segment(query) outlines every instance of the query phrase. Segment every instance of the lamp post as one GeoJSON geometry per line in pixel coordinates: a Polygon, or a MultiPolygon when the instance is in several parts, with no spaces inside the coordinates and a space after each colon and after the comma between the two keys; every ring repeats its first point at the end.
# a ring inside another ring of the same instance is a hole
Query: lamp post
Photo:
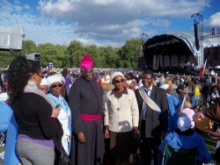
{"type": "Polygon", "coordinates": [[[143,51],[144,44],[147,39],[148,35],[148,34],[143,32],[142,34],[141,32],[142,44],[142,49],[143,51]]]}
{"type": "MultiPolygon", "coordinates": [[[[144,57],[144,47],[146,40],[147,42],[148,34],[144,32],[142,33],[141,34],[142,43],[141,47],[141,51],[140,54],[142,51],[143,61],[144,59],[143,64],[144,66],[146,63],[144,57]]],[[[144,67],[146,67],[145,65],[144,67]]]]}

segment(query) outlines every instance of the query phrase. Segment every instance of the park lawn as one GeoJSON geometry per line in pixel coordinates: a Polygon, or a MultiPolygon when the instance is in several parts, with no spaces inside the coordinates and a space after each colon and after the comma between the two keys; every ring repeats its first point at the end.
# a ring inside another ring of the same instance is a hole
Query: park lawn
{"type": "Polygon", "coordinates": [[[0,146],[0,153],[4,151],[5,149],[3,145],[1,148],[0,146]]]}

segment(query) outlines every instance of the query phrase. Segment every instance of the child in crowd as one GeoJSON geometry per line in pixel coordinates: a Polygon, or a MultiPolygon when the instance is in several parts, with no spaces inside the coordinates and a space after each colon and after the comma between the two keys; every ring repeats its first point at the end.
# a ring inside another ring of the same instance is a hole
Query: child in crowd
{"type": "Polygon", "coordinates": [[[184,107],[185,108],[180,111],[179,116],[177,122],[177,127],[176,131],[168,133],[159,148],[163,153],[166,144],[177,150],[180,149],[184,149],[186,150],[191,149],[196,147],[198,150],[197,155],[197,159],[198,163],[209,163],[211,160],[211,156],[208,150],[204,140],[200,135],[196,133],[194,129],[195,125],[194,118],[195,113],[191,108],[190,110],[191,104],[190,102],[185,102],[184,107]]]}
{"type": "Polygon", "coordinates": [[[179,115],[187,115],[188,116],[190,120],[192,125],[191,128],[194,128],[195,126],[195,121],[194,120],[195,116],[195,112],[192,108],[191,110],[192,105],[189,101],[185,101],[184,105],[182,110],[180,110],[179,115]]]}

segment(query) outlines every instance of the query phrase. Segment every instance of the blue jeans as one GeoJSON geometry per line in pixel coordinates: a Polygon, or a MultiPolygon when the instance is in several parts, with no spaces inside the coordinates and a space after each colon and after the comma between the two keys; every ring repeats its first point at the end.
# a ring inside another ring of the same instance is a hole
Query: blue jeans
{"type": "Polygon", "coordinates": [[[193,96],[192,99],[192,107],[194,107],[194,106],[199,104],[200,98],[200,96],[193,96]]]}

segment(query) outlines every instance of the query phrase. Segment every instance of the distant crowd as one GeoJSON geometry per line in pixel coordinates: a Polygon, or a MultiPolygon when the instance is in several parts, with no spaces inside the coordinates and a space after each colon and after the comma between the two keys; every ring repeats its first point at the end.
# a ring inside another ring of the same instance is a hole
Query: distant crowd
{"type": "Polygon", "coordinates": [[[54,68],[42,69],[39,61],[33,61],[21,56],[16,58],[7,69],[1,72],[0,87],[0,126],[1,140],[0,146],[5,145],[5,150],[1,157],[5,165],[21,164],[26,165],[51,165],[56,164],[87,165],[104,164],[108,165],[151,164],[159,165],[164,164],[196,164],[208,163],[214,160],[216,164],[220,164],[220,150],[219,146],[220,134],[219,128],[220,116],[220,77],[212,70],[206,71],[202,77],[195,76],[164,73],[154,73],[150,70],[142,71],[110,70],[94,69],[94,64],[91,55],[85,55],[81,60],[79,69],[69,70],[66,66],[61,70],[54,68]],[[215,154],[211,156],[204,139],[204,135],[217,142],[215,154]]]}

